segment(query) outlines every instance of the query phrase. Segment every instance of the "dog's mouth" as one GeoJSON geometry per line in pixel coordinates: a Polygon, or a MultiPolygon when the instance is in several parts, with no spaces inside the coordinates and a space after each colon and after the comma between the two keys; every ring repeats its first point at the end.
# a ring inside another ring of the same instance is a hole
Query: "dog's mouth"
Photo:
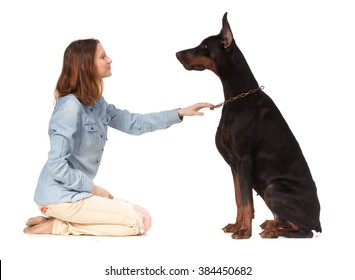
{"type": "Polygon", "coordinates": [[[191,70],[202,71],[206,69],[206,67],[204,65],[200,64],[196,64],[194,65],[183,65],[186,70],[191,70]]]}

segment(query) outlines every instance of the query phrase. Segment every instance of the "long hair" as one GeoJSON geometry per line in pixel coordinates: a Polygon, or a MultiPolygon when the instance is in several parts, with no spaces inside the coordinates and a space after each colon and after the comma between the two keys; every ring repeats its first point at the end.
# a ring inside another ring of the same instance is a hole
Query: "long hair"
{"type": "Polygon", "coordinates": [[[80,102],[86,105],[91,105],[97,101],[102,94],[103,83],[102,80],[98,80],[97,75],[94,69],[94,61],[97,45],[100,41],[96,39],[84,39],[80,40],[74,41],[65,49],[62,70],[55,89],[55,98],[56,100],[71,93],[76,96],[80,102]]]}

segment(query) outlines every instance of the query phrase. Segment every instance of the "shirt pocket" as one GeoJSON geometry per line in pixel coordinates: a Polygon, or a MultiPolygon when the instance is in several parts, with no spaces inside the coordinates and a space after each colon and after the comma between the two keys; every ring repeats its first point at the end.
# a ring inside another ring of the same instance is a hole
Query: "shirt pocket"
{"type": "Polygon", "coordinates": [[[98,126],[95,124],[85,124],[84,127],[82,134],[81,142],[80,147],[82,149],[93,149],[98,147],[99,146],[100,136],[100,132],[98,126]]]}
{"type": "Polygon", "coordinates": [[[103,125],[106,127],[108,126],[111,120],[111,117],[108,115],[107,115],[103,117],[102,120],[103,125]]]}

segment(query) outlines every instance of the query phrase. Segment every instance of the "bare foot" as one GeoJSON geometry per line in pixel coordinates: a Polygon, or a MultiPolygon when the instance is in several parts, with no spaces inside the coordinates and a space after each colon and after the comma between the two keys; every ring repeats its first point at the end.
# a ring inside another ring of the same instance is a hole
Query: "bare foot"
{"type": "MultiPolygon", "coordinates": [[[[52,229],[55,218],[51,218],[37,219],[35,219],[40,217],[35,217],[37,218],[33,218],[32,222],[40,220],[42,220],[43,221],[39,223],[31,226],[27,226],[24,230],[24,233],[29,234],[52,234],[52,229]]],[[[29,222],[31,219],[27,222],[29,223],[29,222]]]]}
{"type": "Polygon", "coordinates": [[[36,217],[31,218],[26,222],[26,226],[31,227],[29,226],[34,226],[45,222],[49,219],[48,218],[43,216],[38,216],[36,217]]]}

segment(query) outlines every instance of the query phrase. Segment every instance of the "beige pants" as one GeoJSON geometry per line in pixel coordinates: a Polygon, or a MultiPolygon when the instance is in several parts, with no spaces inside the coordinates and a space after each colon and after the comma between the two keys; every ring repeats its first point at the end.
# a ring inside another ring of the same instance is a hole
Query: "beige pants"
{"type": "Polygon", "coordinates": [[[39,207],[43,214],[49,217],[53,217],[55,218],[52,230],[52,234],[63,235],[89,235],[112,236],[125,236],[138,235],[144,232],[143,216],[135,210],[131,203],[117,198],[111,199],[95,196],[90,197],[73,203],[65,203],[53,204],[39,207]]]}

